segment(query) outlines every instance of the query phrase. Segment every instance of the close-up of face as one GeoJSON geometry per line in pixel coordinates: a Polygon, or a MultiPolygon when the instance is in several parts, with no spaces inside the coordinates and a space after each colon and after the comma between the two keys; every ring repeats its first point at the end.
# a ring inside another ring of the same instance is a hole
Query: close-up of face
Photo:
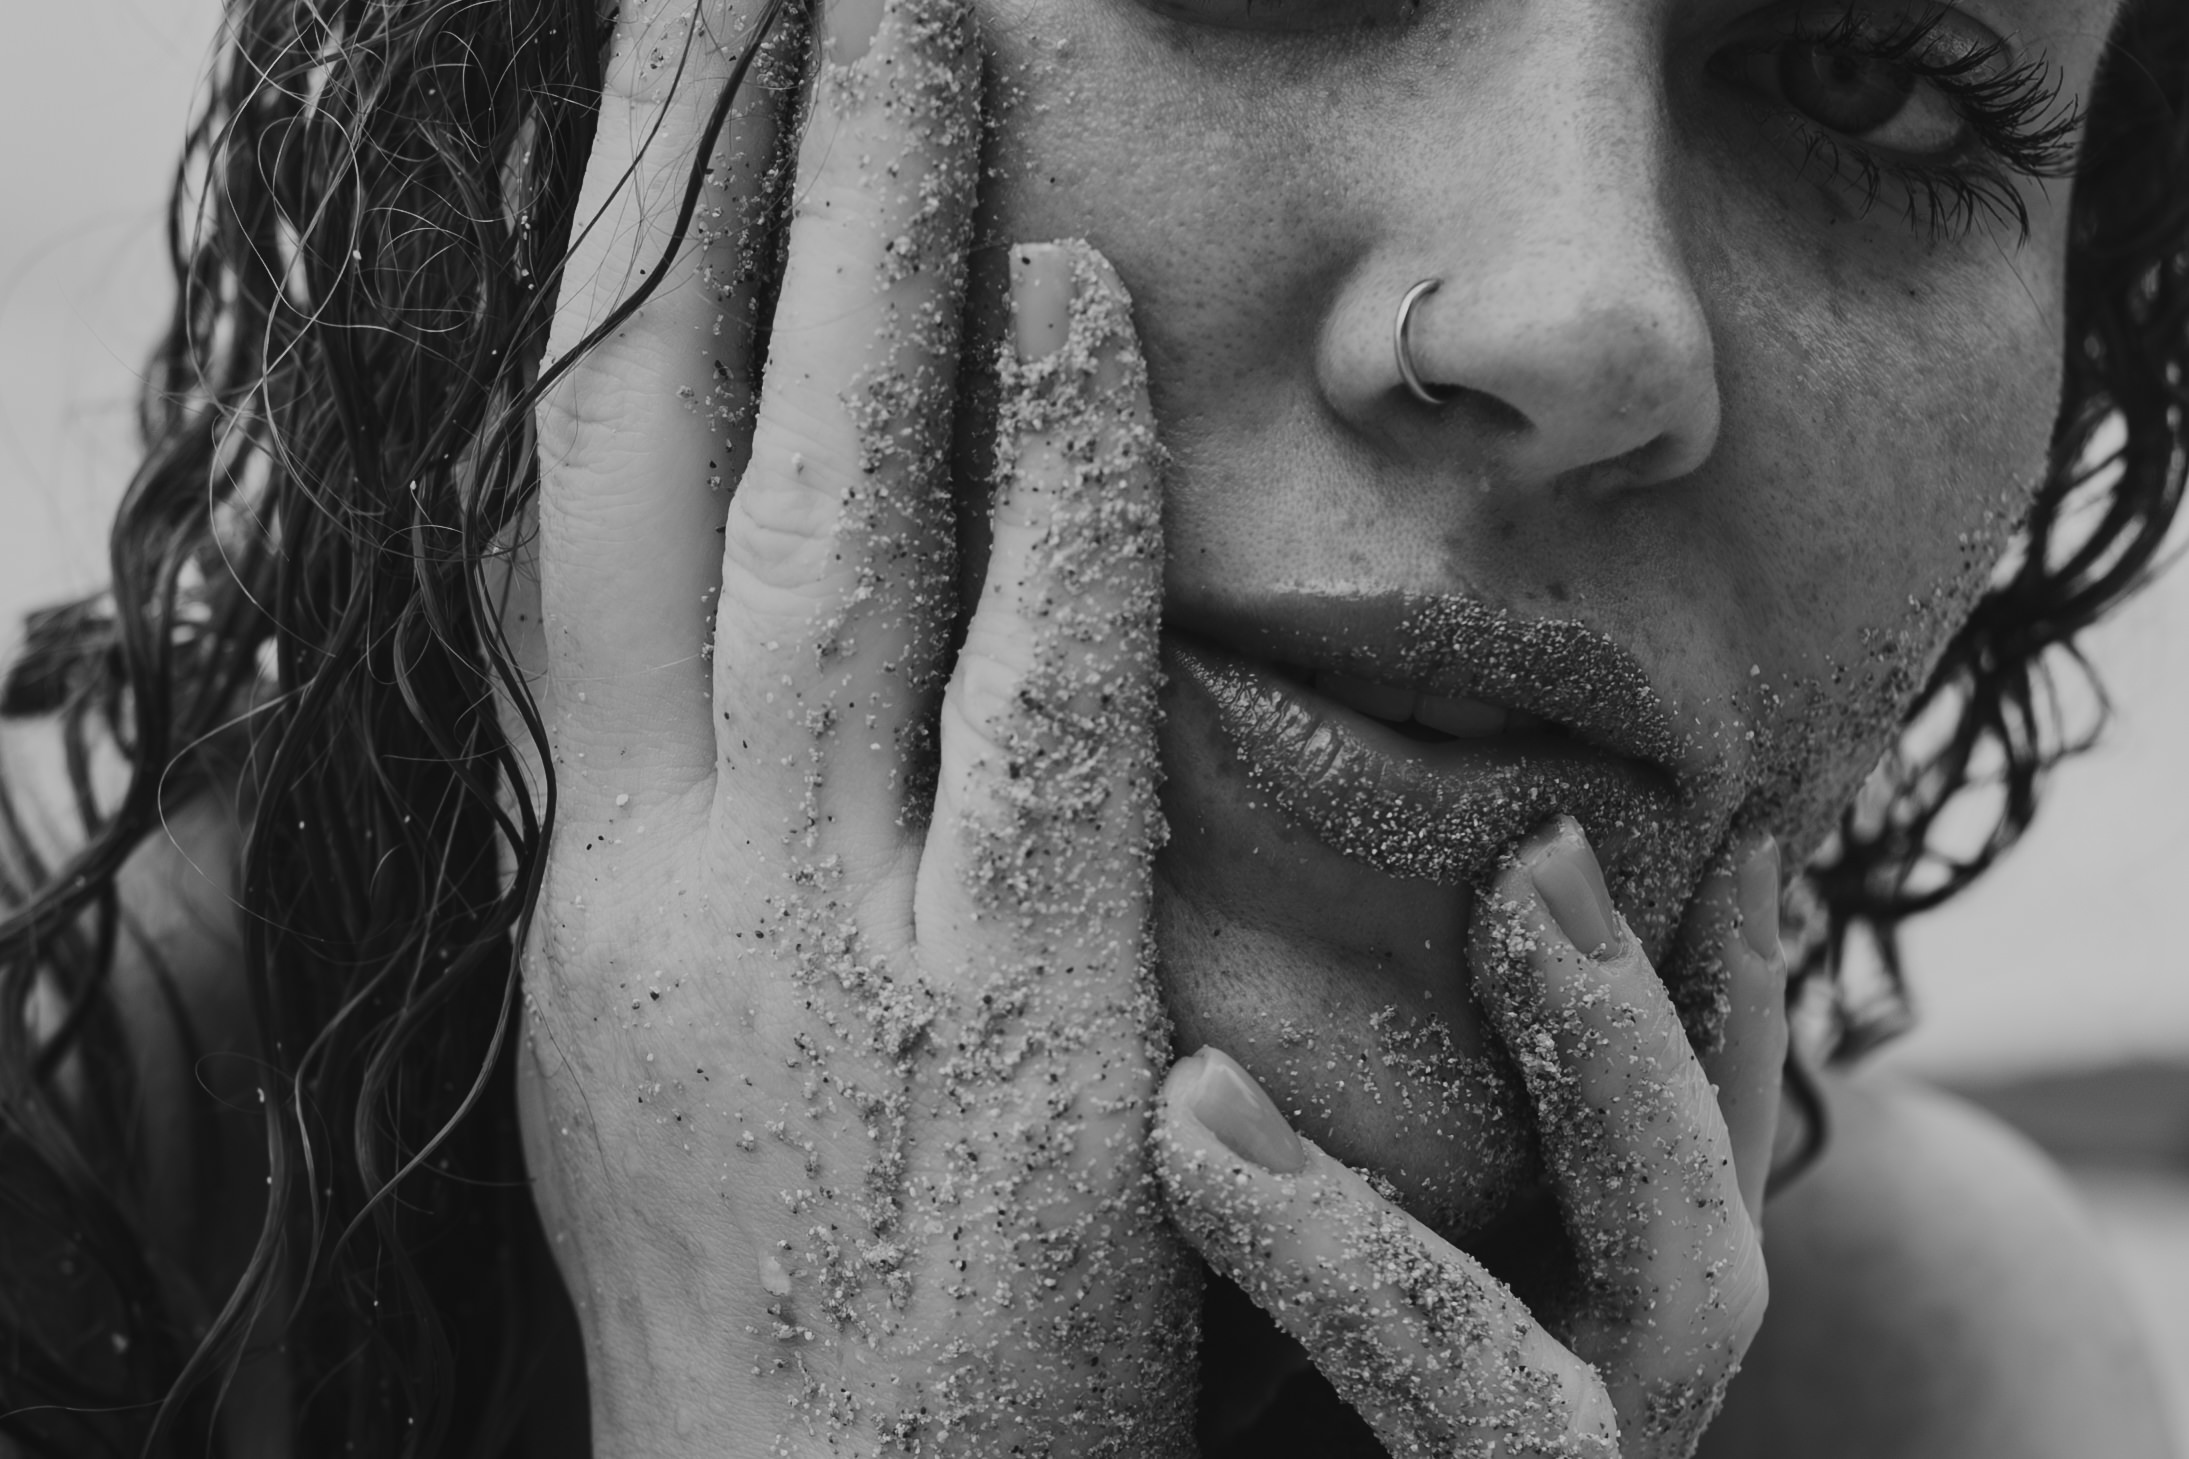
{"type": "Polygon", "coordinates": [[[108,25],[96,104],[58,67],[22,78],[0,256],[0,896],[0,1453],[649,1455],[1527,1453],[1654,1459],[2163,1455],[2181,1347],[2189,990],[2167,909],[2184,874],[2181,521],[2189,461],[2189,8],[2168,0],[193,0],[171,33],[104,0],[26,33],[45,54],[108,25]],[[70,445],[95,415],[114,439],[60,475],[70,445]]]}
{"type": "MultiPolygon", "coordinates": [[[[1733,835],[1772,832],[1790,871],[1822,844],[2003,549],[2042,474],[2058,396],[2072,129],[2114,11],[2110,0],[1835,6],[1679,0],[1389,6],[1367,0],[992,1],[982,6],[994,131],[974,288],[993,308],[1000,241],[1085,235],[1133,291],[1167,463],[1166,850],[1158,865],[1162,973],[1181,1051],[1212,1042],[1237,1055],[1319,1142],[1393,1180],[1416,1212],[1457,1236],[1482,1228],[1526,1177],[1523,1099],[1467,997],[1470,892],[1516,841],[1556,812],[1575,814],[1597,845],[1619,908],[1678,991],[1680,918],[1733,835]],[[1425,400],[1401,379],[1393,330],[1410,289],[1433,279],[1404,324],[1425,400]]],[[[961,422],[961,479],[977,479],[982,418],[961,422]]]]}

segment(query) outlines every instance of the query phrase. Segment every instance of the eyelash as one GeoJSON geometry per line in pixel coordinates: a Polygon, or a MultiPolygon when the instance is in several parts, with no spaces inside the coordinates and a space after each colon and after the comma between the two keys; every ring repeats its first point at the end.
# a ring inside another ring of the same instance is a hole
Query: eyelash
{"type": "Polygon", "coordinates": [[[1906,189],[1908,223],[1934,241],[1963,237],[1983,217],[2012,224],[2025,242],[2031,229],[2027,206],[2012,178],[2061,179],[2073,173],[2075,138],[2083,121],[2079,105],[2059,111],[2060,82],[2041,56],[2004,70],[1994,69],[2005,48],[1996,41],[1945,57],[1933,41],[1947,19],[1942,12],[1881,32],[1859,8],[1853,7],[1822,31],[1807,31],[1757,49],[1793,43],[1902,67],[1946,97],[1967,123],[1972,137],[1971,154],[1950,163],[1893,158],[1797,115],[1794,123],[1806,137],[1808,159],[1822,157],[1834,175],[1851,165],[1865,212],[1877,203],[1889,178],[1906,189]]]}
{"type": "MultiPolygon", "coordinates": [[[[1949,161],[1894,157],[1792,111],[1786,114],[1806,145],[1803,167],[1821,158],[1831,175],[1851,178],[1865,214],[1879,202],[1889,180],[1906,191],[1908,224],[1934,242],[1961,238],[1984,219],[2012,225],[2025,243],[2032,228],[2027,205],[2014,179],[2061,180],[2071,176],[2083,117],[2079,103],[2060,108],[2061,80],[2042,56],[2002,69],[2006,46],[1998,41],[1966,47],[1938,41],[1951,16],[1941,5],[1923,16],[1880,25],[1858,0],[1850,0],[1842,14],[1828,25],[1735,46],[1733,55],[1761,58],[1791,43],[1899,67],[1944,97],[1967,125],[1970,142],[1963,155],[1949,161]]],[[[1395,12],[1384,19],[1404,24],[1423,0],[1376,0],[1395,12]]],[[[1161,14],[1190,0],[1142,0],[1161,14]]]]}

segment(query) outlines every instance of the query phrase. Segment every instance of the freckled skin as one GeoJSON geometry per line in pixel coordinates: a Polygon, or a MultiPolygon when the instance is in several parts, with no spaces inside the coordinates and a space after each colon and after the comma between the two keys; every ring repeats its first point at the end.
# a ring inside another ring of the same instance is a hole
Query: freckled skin
{"type": "MultiPolygon", "coordinates": [[[[1756,1229],[1784,1036],[1783,964],[1740,944],[1732,888],[1770,826],[1800,850],[1854,783],[2019,509],[2050,376],[1968,361],[2042,358],[2059,216],[2019,255],[1988,234],[1934,247],[1862,220],[1702,80],[1723,17],[1581,0],[1482,11],[1431,0],[1417,25],[1336,37],[1185,29],[1128,0],[889,0],[875,47],[815,88],[748,465],[723,518],[720,610],[703,647],[620,597],[705,531],[618,533],[719,453],[696,409],[664,425],[613,412],[545,458],[539,586],[552,752],[566,806],[527,963],[526,1153],[586,1338],[602,1452],[1184,1452],[1197,1278],[1180,1236],[1246,1290],[1313,1298],[1275,1314],[1402,1451],[1472,1427],[1620,1441],[1636,1459],[1685,1456],[1762,1317],[1756,1229]],[[1615,739],[1653,717],[1630,694],[1637,675],[1664,700],[1645,768],[1575,745],[1560,763],[1626,776],[1623,829],[1525,765],[1501,784],[1529,821],[1570,811],[1477,887],[1508,827],[1489,804],[1418,800],[1319,821],[1209,720],[1215,691],[1174,677],[1157,739],[1155,669],[1283,596],[1425,603],[1341,649],[1405,675],[1439,655],[1615,739]],[[1178,1066],[1156,1096],[1166,1010],[1177,1042],[1231,1048],[1325,1158],[1357,1220],[1213,1230],[1283,1205],[1214,1198],[1213,1140],[1178,1066]],[[1552,1198],[1582,1269],[1573,1292],[1495,1287],[1492,1221],[1552,1198]],[[1443,281],[1415,319],[1413,359],[1448,402],[1428,410],[1393,379],[1392,302],[1423,276],[1443,281]],[[954,486],[932,468],[956,354],[973,384],[954,486]],[[716,687],[623,713],[619,694],[707,657],[716,687]],[[931,787],[918,765],[953,606],[965,634],[939,710],[931,787]],[[965,335],[953,245],[978,179],[965,335]],[[1490,1362],[1472,1392],[1421,1379],[1452,1363],[1490,1362]],[[634,746],[680,773],[632,778],[634,746]],[[1724,1048],[1707,1036],[1715,957],[1724,1048]],[[1519,1345],[1474,1341],[1488,1313],[1519,1345]],[[963,592],[948,593],[955,505],[963,592]]],[[[715,299],[671,289],[569,377],[565,424],[606,391],[658,396],[658,352],[706,334],[715,299]]],[[[588,185],[623,175],[630,127],[603,123],[588,185]]]]}
{"type": "MultiPolygon", "coordinates": [[[[1705,66],[1743,10],[1567,0],[1496,9],[1428,4],[1414,24],[1345,35],[1294,36],[1176,24],[1131,3],[982,0],[997,117],[981,237],[1088,236],[1131,285],[1166,448],[1167,611],[1173,624],[1269,588],[1450,593],[1602,628],[1638,657],[1688,733],[1693,766],[1684,865],[1628,868],[1606,847],[1611,881],[1688,898],[1731,827],[1768,825],[1796,858],[1813,850],[1888,742],[1900,711],[2002,548],[2043,466],[2056,397],[2067,185],[2027,186],[2031,237],[1993,223],[1935,243],[1910,227],[1891,187],[1867,217],[1705,66]],[[1415,361],[1431,380],[1473,393],[1433,414],[1404,395],[1390,361],[1391,314],[1407,285],[1434,276],[1446,283],[1414,316],[1415,361]]],[[[1165,735],[1172,842],[1159,864],[1158,919],[1165,984],[1182,1045],[1231,1049],[1330,1153],[1383,1170],[1448,1232],[1487,1222],[1524,1170],[1525,1144],[1494,1118],[1427,1131],[1401,1118],[1400,1075],[1382,1068],[1344,1088],[1283,1049],[1285,1021],[1371,1052],[1370,1018],[1389,1006],[1448,1020],[1458,1049],[1487,1046],[1461,964],[1468,895],[1364,871],[1257,803],[1225,753],[1174,715],[1165,735]]],[[[2000,4],[1987,23],[2043,45],[2070,95],[2087,90],[2110,3],[2000,4]]],[[[961,414],[961,483],[980,480],[984,410],[961,414]]],[[[974,317],[994,307],[998,259],[975,251],[974,317]]]]}

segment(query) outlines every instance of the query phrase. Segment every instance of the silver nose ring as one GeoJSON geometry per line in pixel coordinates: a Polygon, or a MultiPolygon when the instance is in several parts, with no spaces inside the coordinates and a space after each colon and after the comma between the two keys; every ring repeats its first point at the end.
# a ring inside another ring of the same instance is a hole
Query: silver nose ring
{"type": "Polygon", "coordinates": [[[1416,283],[1407,291],[1398,307],[1393,330],[1393,342],[1397,368],[1406,387],[1414,398],[1429,406],[1441,406],[1451,397],[1441,394],[1423,381],[1415,366],[1411,353],[1409,333],[1412,314],[1420,301],[1440,289],[1441,279],[1431,278],[1416,283]]]}

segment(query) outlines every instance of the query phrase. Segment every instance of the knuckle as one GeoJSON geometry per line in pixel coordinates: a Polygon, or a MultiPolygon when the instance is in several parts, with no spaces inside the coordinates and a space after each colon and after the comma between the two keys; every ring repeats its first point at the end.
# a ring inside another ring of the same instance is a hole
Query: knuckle
{"type": "Polygon", "coordinates": [[[658,497],[632,489],[612,473],[601,473],[598,480],[587,482],[583,490],[564,494],[543,504],[540,516],[543,538],[543,605],[559,610],[568,603],[573,579],[591,584],[599,574],[582,568],[567,574],[559,570],[576,566],[572,559],[589,558],[596,562],[626,559],[633,549],[644,549],[657,535],[652,529],[664,509],[658,497]]]}
{"type": "Polygon", "coordinates": [[[1028,741],[1024,708],[1024,679],[1017,666],[969,644],[961,652],[943,697],[940,728],[945,787],[959,810],[976,818],[999,809],[997,801],[1010,799],[1012,790],[1031,791],[1039,749],[1028,741]]]}
{"type": "Polygon", "coordinates": [[[550,473],[580,461],[597,449],[600,437],[617,438],[627,410],[638,402],[634,364],[621,349],[609,358],[596,354],[585,359],[541,398],[534,414],[543,469],[550,473]]]}
{"type": "Polygon", "coordinates": [[[828,576],[835,555],[838,537],[835,504],[818,493],[748,479],[731,502],[725,529],[724,559],[725,595],[757,590],[771,595],[787,591],[803,597],[828,576]]]}
{"type": "Polygon", "coordinates": [[[1145,916],[1149,872],[1159,820],[1151,788],[1120,775],[1116,752],[1072,717],[1057,717],[1044,705],[1035,676],[981,648],[962,653],[943,703],[941,760],[949,823],[956,828],[958,861],[973,892],[1022,921],[1073,929],[1067,940],[1105,967],[1130,968],[1142,951],[1138,931],[1145,916]]]}
{"type": "Polygon", "coordinates": [[[1760,1328],[1770,1301],[1770,1282],[1760,1243],[1745,1226],[1730,1270],[1723,1282],[1719,1308],[1724,1315],[1724,1325],[1736,1343],[1735,1352],[1743,1351],[1760,1328]]]}
{"type": "Polygon", "coordinates": [[[724,601],[767,612],[779,611],[787,598],[807,610],[825,600],[831,588],[849,571],[841,483],[846,477],[845,464],[823,444],[819,432],[785,428],[779,420],[755,444],[752,461],[731,500],[724,535],[724,601]]]}
{"type": "MultiPolygon", "coordinates": [[[[1342,1295],[1323,1282],[1309,1287],[1304,1296],[1296,1299],[1292,1322],[1307,1333],[1312,1352],[1340,1352],[1391,1346],[1396,1336],[1373,1310],[1365,1310],[1357,1293],[1349,1290],[1342,1295]]],[[[1326,1268],[1315,1272],[1316,1276],[1335,1280],[1337,1275],[1326,1268]]]]}
{"type": "Polygon", "coordinates": [[[968,738],[967,749],[994,752],[1009,737],[1014,721],[1023,713],[1026,690],[1026,667],[1024,650],[1009,635],[996,632],[977,621],[960,653],[945,699],[945,710],[958,730],[968,738]]]}
{"type": "Polygon", "coordinates": [[[1737,1362],[1760,1329],[1769,1304],[1770,1286],[1761,1248],[1750,1227],[1742,1219],[1731,1250],[1703,1269],[1687,1289],[1694,1294],[1684,1303],[1688,1310],[1680,1316],[1690,1332],[1691,1351],[1718,1355],[1725,1363],[1737,1362]]]}
{"type": "Polygon", "coordinates": [[[993,755],[1008,778],[1037,774],[1082,809],[1094,809],[1086,794],[1105,792],[1109,784],[1152,755],[1154,727],[1152,675],[1112,663],[1098,675],[1083,655],[1063,654],[1009,615],[976,614],[945,696],[945,710],[967,747],[993,755]]]}
{"type": "Polygon", "coordinates": [[[669,310],[641,310],[616,337],[585,353],[542,398],[534,414],[543,469],[599,464],[602,459],[630,458],[646,453],[659,442],[692,434],[692,424],[704,418],[692,409],[700,384],[731,372],[714,350],[694,347],[667,317],[669,310]]]}

